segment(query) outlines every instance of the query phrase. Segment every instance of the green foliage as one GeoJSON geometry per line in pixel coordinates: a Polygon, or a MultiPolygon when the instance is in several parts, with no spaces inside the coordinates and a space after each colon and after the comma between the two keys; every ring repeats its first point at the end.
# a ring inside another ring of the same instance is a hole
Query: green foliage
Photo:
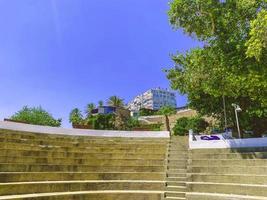
{"type": "Polygon", "coordinates": [[[163,108],[162,106],[158,112],[158,114],[166,116],[165,117],[165,123],[167,131],[171,132],[169,131],[171,131],[170,128],[169,116],[176,113],[176,109],[170,106],[163,106],[163,108]]]}
{"type": "Polygon", "coordinates": [[[250,38],[246,43],[247,48],[247,52],[246,53],[248,57],[254,57],[259,61],[263,55],[266,55],[266,52],[264,54],[263,51],[266,51],[267,46],[267,10],[261,10],[258,14],[256,19],[251,22],[251,29],[249,34],[250,36],[250,38]]]}
{"type": "Polygon", "coordinates": [[[124,100],[119,97],[114,95],[115,96],[111,96],[108,100],[107,103],[109,106],[118,107],[123,107],[124,105],[124,100]]]}
{"type": "Polygon", "coordinates": [[[181,118],[180,118],[177,120],[175,125],[173,129],[173,133],[174,135],[178,135],[183,136],[188,133],[189,130],[187,129],[188,125],[188,119],[187,117],[183,117],[181,118]]]}
{"type": "Polygon", "coordinates": [[[104,103],[101,99],[99,102],[98,100],[98,106],[101,107],[105,104],[104,103]]]}
{"type": "Polygon", "coordinates": [[[113,130],[116,128],[114,127],[115,115],[113,114],[97,114],[99,115],[91,116],[85,120],[87,125],[92,125],[93,129],[102,130],[113,130]]]}
{"type": "Polygon", "coordinates": [[[96,108],[94,103],[91,103],[87,104],[85,111],[87,118],[91,115],[93,110],[96,108]]]}
{"type": "Polygon", "coordinates": [[[140,123],[139,123],[138,119],[132,117],[127,120],[126,121],[125,126],[127,130],[131,130],[135,128],[140,127],[140,123]]]}
{"type": "Polygon", "coordinates": [[[134,128],[135,127],[139,126],[139,121],[132,118],[130,118],[126,117],[117,113],[105,114],[99,114],[93,115],[91,111],[95,108],[94,104],[88,104],[86,109],[87,113],[85,117],[83,117],[82,112],[77,108],[73,109],[70,114],[69,119],[69,120],[73,125],[78,127],[81,128],[90,128],[100,130],[130,130],[134,128]]]}
{"type": "Polygon", "coordinates": [[[207,123],[209,122],[204,121],[206,120],[200,117],[192,117],[190,118],[189,119],[188,127],[186,127],[190,130],[191,128],[194,132],[199,133],[205,131],[209,124],[207,123]]]}
{"type": "Polygon", "coordinates": [[[209,124],[202,118],[200,117],[193,117],[189,118],[185,117],[182,117],[177,120],[175,125],[173,129],[174,136],[175,135],[184,135],[188,133],[191,128],[195,133],[199,133],[205,131],[209,124]]]}
{"type": "Polygon", "coordinates": [[[158,113],[155,111],[150,109],[142,108],[139,110],[139,115],[142,116],[150,116],[155,115],[158,113]]]}
{"type": "Polygon", "coordinates": [[[176,113],[176,109],[170,106],[162,106],[164,107],[159,108],[161,109],[156,113],[160,115],[164,115],[168,116],[176,113]]]}
{"type": "Polygon", "coordinates": [[[156,123],[158,124],[150,124],[144,125],[140,125],[141,130],[142,128],[150,131],[160,131],[162,126],[162,124],[160,123],[156,123]]]}
{"type": "Polygon", "coordinates": [[[41,106],[37,107],[30,107],[24,106],[21,110],[12,115],[11,118],[13,120],[19,121],[31,124],[38,125],[50,126],[57,127],[61,126],[61,119],[54,119],[51,114],[44,110],[41,106]]]}
{"type": "Polygon", "coordinates": [[[240,114],[240,119],[241,127],[245,129],[250,127],[258,134],[267,130],[267,64],[266,35],[266,14],[267,4],[266,0],[248,0],[226,1],[186,0],[174,0],[170,5],[169,15],[170,21],[174,28],[182,28],[184,32],[204,43],[203,48],[196,48],[189,51],[185,54],[179,54],[173,57],[176,66],[168,72],[168,78],[171,82],[173,88],[178,90],[183,94],[187,94],[189,101],[189,106],[203,115],[210,115],[220,120],[223,119],[223,114],[222,97],[224,96],[226,100],[227,115],[229,120],[229,125],[234,125],[234,113],[230,103],[238,103],[243,110],[240,114]]]}
{"type": "Polygon", "coordinates": [[[74,123],[72,124],[77,124],[81,125],[83,122],[83,117],[82,113],[78,108],[74,108],[70,113],[69,118],[69,122],[74,123]]]}

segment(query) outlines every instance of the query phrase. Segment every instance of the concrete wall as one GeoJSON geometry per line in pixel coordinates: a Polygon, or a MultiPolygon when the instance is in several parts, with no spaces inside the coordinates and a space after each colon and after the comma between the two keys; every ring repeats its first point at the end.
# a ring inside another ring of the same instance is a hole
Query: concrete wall
{"type": "Polygon", "coordinates": [[[5,129],[17,131],[21,131],[37,133],[54,134],[64,135],[85,136],[89,136],[110,137],[123,137],[144,138],[169,138],[169,132],[165,131],[119,131],[97,130],[93,130],[73,129],[61,128],[45,126],[32,125],[19,123],[12,122],[8,122],[0,121],[0,129],[5,129]]]}
{"type": "Polygon", "coordinates": [[[226,139],[218,140],[193,140],[193,135],[190,131],[189,136],[189,148],[192,149],[201,149],[224,148],[237,148],[256,147],[267,147],[267,138],[257,138],[237,139],[232,139],[224,140],[226,139]]]}

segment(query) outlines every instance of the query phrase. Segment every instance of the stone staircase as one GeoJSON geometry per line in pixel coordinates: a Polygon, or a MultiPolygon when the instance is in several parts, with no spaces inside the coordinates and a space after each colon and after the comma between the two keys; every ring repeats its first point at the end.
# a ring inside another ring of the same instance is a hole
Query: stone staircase
{"type": "Polygon", "coordinates": [[[186,174],[187,168],[187,164],[188,154],[187,156],[188,148],[188,138],[186,137],[180,137],[172,136],[170,140],[168,148],[167,163],[166,185],[166,187],[164,195],[164,199],[175,200],[175,199],[180,200],[185,200],[186,198],[186,182],[187,178],[186,174]]]}
{"type": "Polygon", "coordinates": [[[165,189],[166,163],[166,153],[167,145],[169,140],[161,138],[122,138],[86,137],[40,134],[7,130],[0,130],[0,200],[5,199],[16,199],[61,200],[83,199],[100,200],[160,200],[165,189]]]}
{"type": "Polygon", "coordinates": [[[267,148],[244,148],[242,149],[213,149],[191,150],[189,154],[188,178],[187,187],[188,191],[186,195],[187,199],[192,200],[263,200],[267,200],[267,148]]]}

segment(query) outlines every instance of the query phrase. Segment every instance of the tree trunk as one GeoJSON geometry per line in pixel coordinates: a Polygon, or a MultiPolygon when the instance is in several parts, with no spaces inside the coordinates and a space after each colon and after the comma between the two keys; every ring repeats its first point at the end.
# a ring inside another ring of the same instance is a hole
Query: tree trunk
{"type": "Polygon", "coordinates": [[[168,115],[165,115],[165,120],[167,132],[168,130],[170,133],[170,127],[168,115]]]}

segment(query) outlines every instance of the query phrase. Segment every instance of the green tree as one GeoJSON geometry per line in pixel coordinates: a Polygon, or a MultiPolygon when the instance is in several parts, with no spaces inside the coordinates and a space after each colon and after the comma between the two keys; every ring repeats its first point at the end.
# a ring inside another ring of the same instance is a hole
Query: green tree
{"type": "Polygon", "coordinates": [[[37,107],[32,107],[24,106],[24,107],[13,115],[11,117],[12,120],[15,120],[31,124],[38,125],[50,126],[57,127],[61,126],[61,119],[57,119],[53,118],[53,116],[42,108],[41,106],[37,107]]]}
{"type": "Polygon", "coordinates": [[[173,57],[176,66],[167,73],[173,88],[188,96],[190,106],[205,115],[212,115],[219,119],[223,119],[223,113],[222,98],[225,97],[226,101],[227,115],[229,118],[229,123],[233,125],[234,113],[230,103],[238,103],[244,111],[240,113],[241,128],[252,128],[258,135],[267,129],[267,75],[266,26],[266,12],[267,4],[266,0],[237,0],[217,1],[195,0],[174,0],[170,5],[169,16],[171,23],[174,28],[182,28],[185,33],[198,40],[203,43],[202,47],[196,48],[189,51],[184,54],[179,54],[173,57]]]}
{"type": "Polygon", "coordinates": [[[111,96],[108,100],[107,103],[109,106],[118,107],[123,107],[124,105],[124,100],[119,97],[114,95],[115,96],[111,96]]]}
{"type": "Polygon", "coordinates": [[[157,114],[164,115],[165,119],[165,123],[167,131],[171,132],[169,131],[171,131],[170,127],[169,116],[176,113],[176,109],[170,106],[163,106],[163,108],[162,106],[158,112],[159,113],[157,114]]]}
{"type": "Polygon", "coordinates": [[[174,135],[180,135],[182,136],[189,132],[190,128],[191,129],[196,133],[200,133],[204,131],[205,131],[209,124],[202,118],[199,116],[195,116],[197,117],[189,117],[191,118],[186,117],[182,117],[178,119],[177,120],[175,126],[174,125],[173,131],[174,135]]]}
{"type": "Polygon", "coordinates": [[[78,108],[74,108],[70,113],[69,118],[69,122],[73,123],[74,124],[82,124],[83,122],[83,117],[82,113],[78,108]]]}
{"type": "Polygon", "coordinates": [[[187,132],[188,134],[188,128],[187,130],[188,124],[188,118],[186,117],[182,117],[180,118],[176,121],[175,127],[174,125],[173,129],[173,133],[174,135],[178,135],[182,136],[186,135],[187,132]]]}
{"type": "Polygon", "coordinates": [[[140,125],[140,123],[138,119],[132,117],[128,119],[128,121],[127,119],[125,123],[126,129],[127,130],[132,130],[134,128],[138,128],[140,125]]]}
{"type": "Polygon", "coordinates": [[[259,62],[262,58],[262,56],[266,55],[267,41],[267,10],[261,10],[258,14],[256,19],[254,20],[250,23],[251,27],[249,34],[250,36],[249,40],[246,43],[247,49],[246,53],[248,57],[255,57],[259,62]]]}
{"type": "Polygon", "coordinates": [[[97,114],[99,115],[91,116],[87,119],[87,124],[92,125],[93,129],[102,130],[114,130],[114,122],[115,118],[114,114],[97,114]]]}
{"type": "Polygon", "coordinates": [[[90,103],[88,104],[87,105],[85,111],[87,118],[90,116],[91,116],[93,110],[96,108],[94,103],[90,103]]]}
{"type": "Polygon", "coordinates": [[[105,104],[104,103],[101,99],[99,102],[98,100],[98,106],[101,107],[105,104]]]}

